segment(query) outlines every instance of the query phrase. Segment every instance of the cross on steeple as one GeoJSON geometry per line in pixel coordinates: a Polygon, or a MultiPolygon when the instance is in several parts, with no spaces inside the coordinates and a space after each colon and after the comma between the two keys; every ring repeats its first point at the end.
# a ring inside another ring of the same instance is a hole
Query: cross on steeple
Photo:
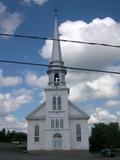
{"type": "Polygon", "coordinates": [[[57,16],[58,11],[56,7],[55,6],[54,11],[55,16],[57,16]]]}

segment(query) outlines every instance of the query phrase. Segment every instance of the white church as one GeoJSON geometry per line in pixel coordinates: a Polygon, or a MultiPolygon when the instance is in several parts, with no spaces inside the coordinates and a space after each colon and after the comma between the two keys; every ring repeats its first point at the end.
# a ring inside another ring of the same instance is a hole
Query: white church
{"type": "MultiPolygon", "coordinates": [[[[53,40],[53,44],[51,61],[50,61],[47,73],[49,78],[49,81],[47,86],[45,89],[46,101],[43,103],[31,113],[26,117],[28,124],[28,132],[27,149],[28,151],[39,150],[87,150],[89,147],[88,136],[88,123],[89,115],[87,114],[69,100],[68,101],[69,89],[66,84],[65,77],[67,73],[65,66],[64,68],[64,63],[62,59],[61,50],[59,41],[53,40]]],[[[55,17],[54,35],[54,39],[59,39],[58,26],[57,21],[57,17],[55,17]]]]}

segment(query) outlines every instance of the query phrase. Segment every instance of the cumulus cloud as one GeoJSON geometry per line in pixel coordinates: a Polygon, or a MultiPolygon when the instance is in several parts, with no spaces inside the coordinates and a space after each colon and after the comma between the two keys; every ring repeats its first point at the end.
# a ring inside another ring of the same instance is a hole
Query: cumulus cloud
{"type": "Polygon", "coordinates": [[[111,113],[107,110],[102,108],[96,108],[95,114],[94,112],[90,117],[89,122],[91,124],[101,122],[108,123],[112,122],[116,122],[117,120],[117,116],[111,113]]]}
{"type": "Polygon", "coordinates": [[[30,73],[27,73],[25,78],[28,85],[32,86],[39,87],[43,88],[47,86],[48,80],[48,76],[46,75],[39,76],[36,74],[32,72],[28,72],[30,73]]]}
{"type": "Polygon", "coordinates": [[[89,124],[92,124],[99,123],[98,119],[93,115],[91,115],[89,121],[88,119],[89,124]]]}
{"type": "Polygon", "coordinates": [[[3,71],[4,70],[0,69],[0,87],[2,87],[15,86],[21,84],[23,81],[21,77],[15,76],[5,76],[7,77],[3,76],[3,71]]]}
{"type": "Polygon", "coordinates": [[[40,6],[44,4],[44,3],[48,1],[46,0],[23,0],[23,2],[29,6],[33,3],[39,5],[40,6]]]}
{"type": "MultiPolygon", "coordinates": [[[[99,74],[101,75],[94,74],[96,75],[93,74],[93,77],[90,73],[90,77],[89,74],[84,74],[78,73],[80,74],[74,73],[68,73],[67,80],[68,83],[67,83],[70,88],[70,93],[69,98],[75,102],[81,102],[90,100],[105,99],[109,99],[118,97],[119,93],[120,93],[119,88],[119,78],[116,78],[116,76],[112,75],[99,74]]],[[[113,103],[115,103],[114,101],[113,103]]]]}
{"type": "Polygon", "coordinates": [[[118,95],[119,93],[118,81],[113,76],[109,75],[105,75],[101,76],[101,77],[90,82],[87,82],[87,86],[90,87],[91,91],[91,94],[93,94],[93,97],[100,98],[104,98],[109,97],[107,98],[113,97],[118,95]]]}
{"type": "Polygon", "coordinates": [[[22,22],[22,18],[20,14],[16,12],[12,13],[10,13],[5,5],[0,2],[0,32],[2,33],[13,34],[20,25],[22,22]]]}
{"type": "MultiPolygon", "coordinates": [[[[120,45],[120,23],[116,22],[116,21],[109,17],[105,17],[107,18],[101,19],[97,18],[92,21],[93,22],[87,23],[81,20],[75,21],[69,21],[69,20],[63,23],[59,26],[59,30],[60,36],[61,39],[76,40],[91,42],[105,43],[112,44],[120,45]]],[[[73,43],[61,42],[62,54],[66,65],[73,66],[89,68],[95,68],[93,69],[100,68],[104,68],[114,63],[120,59],[119,49],[115,48],[108,47],[96,46],[86,45],[73,43]]],[[[51,56],[52,41],[46,41],[44,46],[39,51],[40,55],[41,55],[45,58],[50,58],[51,56]]]]}
{"type": "Polygon", "coordinates": [[[22,106],[26,104],[31,102],[32,98],[32,92],[29,90],[25,89],[21,89],[14,92],[10,93],[0,93],[0,116],[3,117],[8,115],[14,111],[15,111],[22,106]]]}

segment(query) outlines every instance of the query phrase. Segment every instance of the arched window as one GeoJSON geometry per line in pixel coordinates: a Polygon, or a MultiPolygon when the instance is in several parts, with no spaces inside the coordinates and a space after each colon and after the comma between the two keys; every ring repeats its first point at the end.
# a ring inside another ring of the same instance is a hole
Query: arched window
{"type": "Polygon", "coordinates": [[[76,127],[76,139],[77,141],[81,141],[81,128],[80,124],[77,124],[76,127]]]}
{"type": "Polygon", "coordinates": [[[51,128],[54,128],[54,119],[52,119],[51,122],[51,128]]]}
{"type": "Polygon", "coordinates": [[[59,85],[59,75],[60,74],[56,73],[54,75],[54,81],[55,85],[59,85]]]}
{"type": "Polygon", "coordinates": [[[35,127],[34,138],[35,142],[38,142],[39,140],[39,125],[35,125],[35,127]]]}
{"type": "Polygon", "coordinates": [[[53,135],[53,138],[62,138],[61,134],[57,133],[53,135]]]}
{"type": "Polygon", "coordinates": [[[59,121],[60,120],[56,119],[56,128],[59,128],[59,121]]]}
{"type": "Polygon", "coordinates": [[[60,119],[60,128],[64,128],[63,119],[60,119]]]}

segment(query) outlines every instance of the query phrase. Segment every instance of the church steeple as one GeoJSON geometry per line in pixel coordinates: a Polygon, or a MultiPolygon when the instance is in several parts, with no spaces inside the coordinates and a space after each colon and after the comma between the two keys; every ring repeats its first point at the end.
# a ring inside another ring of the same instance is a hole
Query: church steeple
{"type": "Polygon", "coordinates": [[[47,72],[49,76],[49,86],[54,86],[58,85],[60,86],[64,86],[66,85],[65,80],[65,76],[67,72],[66,71],[65,66],[64,68],[64,63],[62,59],[61,49],[60,44],[59,38],[58,25],[57,16],[55,11],[55,18],[54,31],[53,42],[52,55],[51,60],[49,64],[48,70],[47,72]]]}
{"type": "Polygon", "coordinates": [[[63,64],[61,52],[60,43],[59,38],[58,27],[57,16],[55,13],[55,18],[54,31],[54,35],[53,40],[54,38],[53,42],[52,57],[51,62],[55,64],[59,64],[59,65],[63,64]]]}

